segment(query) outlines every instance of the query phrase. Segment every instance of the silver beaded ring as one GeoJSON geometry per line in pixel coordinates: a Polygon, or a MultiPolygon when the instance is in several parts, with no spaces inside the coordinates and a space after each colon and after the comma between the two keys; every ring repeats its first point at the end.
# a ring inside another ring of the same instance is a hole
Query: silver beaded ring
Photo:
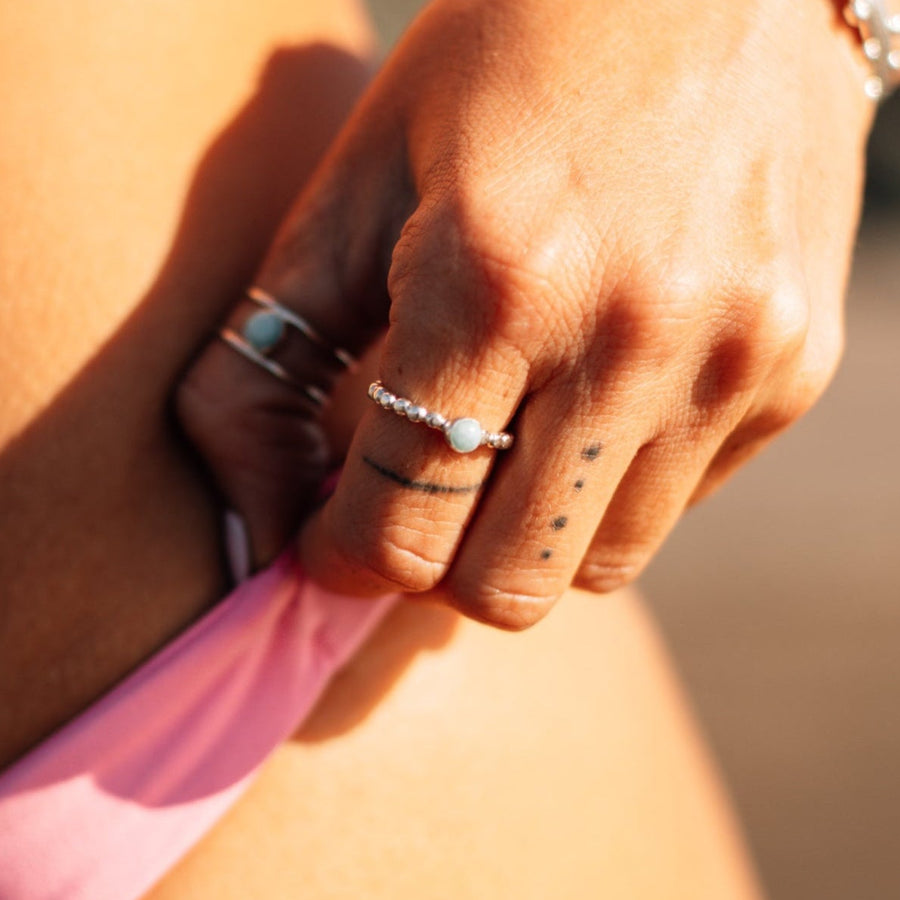
{"type": "Polygon", "coordinates": [[[504,432],[495,433],[485,430],[476,419],[469,417],[451,419],[439,413],[427,409],[406,398],[399,397],[386,389],[381,381],[375,381],[369,386],[368,393],[369,398],[382,407],[406,418],[411,422],[423,424],[442,433],[448,445],[457,453],[469,453],[482,446],[497,450],[506,450],[512,446],[514,439],[511,434],[504,432]]]}

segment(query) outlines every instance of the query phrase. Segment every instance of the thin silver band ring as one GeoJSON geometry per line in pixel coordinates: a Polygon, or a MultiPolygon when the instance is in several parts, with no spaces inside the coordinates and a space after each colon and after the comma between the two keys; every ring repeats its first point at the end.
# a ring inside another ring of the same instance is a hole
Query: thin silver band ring
{"type": "Polygon", "coordinates": [[[449,446],[458,453],[468,453],[482,446],[497,450],[507,450],[513,445],[514,436],[506,432],[489,432],[475,418],[463,417],[452,419],[415,403],[409,399],[397,396],[386,389],[381,381],[375,381],[368,387],[368,396],[381,407],[406,418],[413,423],[420,423],[441,432],[449,446]]]}
{"type": "Polygon", "coordinates": [[[281,304],[275,297],[260,287],[253,285],[246,289],[246,296],[252,301],[267,311],[276,315],[283,321],[300,331],[310,342],[315,344],[333,355],[341,365],[348,369],[353,369],[357,363],[354,356],[346,350],[332,344],[319,334],[312,325],[297,313],[281,304]]]}
{"type": "Polygon", "coordinates": [[[321,389],[313,385],[304,384],[298,381],[282,366],[277,362],[263,355],[239,334],[228,327],[222,329],[217,333],[223,341],[251,362],[265,369],[272,375],[301,393],[311,402],[318,407],[325,407],[328,403],[328,395],[321,389]]]}

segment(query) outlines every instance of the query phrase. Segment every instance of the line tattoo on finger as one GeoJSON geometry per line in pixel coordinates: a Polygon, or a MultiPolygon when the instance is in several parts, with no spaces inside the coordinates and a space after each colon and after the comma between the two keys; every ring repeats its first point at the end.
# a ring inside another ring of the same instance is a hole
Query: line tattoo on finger
{"type": "Polygon", "coordinates": [[[487,482],[483,481],[476,484],[460,486],[448,485],[424,481],[415,480],[402,475],[364,455],[362,460],[369,466],[385,478],[404,488],[430,494],[474,494],[483,488],[487,482]]]}

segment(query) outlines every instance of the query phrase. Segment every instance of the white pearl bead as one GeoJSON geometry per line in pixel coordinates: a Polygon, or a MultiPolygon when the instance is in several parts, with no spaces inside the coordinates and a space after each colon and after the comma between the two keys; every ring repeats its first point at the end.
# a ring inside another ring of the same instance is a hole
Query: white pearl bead
{"type": "Polygon", "coordinates": [[[882,45],[880,40],[876,37],[873,37],[866,40],[863,45],[863,51],[865,56],[870,60],[877,60],[881,57],[882,51],[882,45]]]}
{"type": "Polygon", "coordinates": [[[868,98],[876,102],[884,96],[884,86],[880,77],[873,75],[866,79],[864,86],[864,90],[868,98]]]}

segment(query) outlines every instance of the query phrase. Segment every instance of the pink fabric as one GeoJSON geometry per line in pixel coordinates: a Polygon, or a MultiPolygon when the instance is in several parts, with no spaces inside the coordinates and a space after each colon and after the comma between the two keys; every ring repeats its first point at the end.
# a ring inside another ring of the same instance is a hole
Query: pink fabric
{"type": "Polygon", "coordinates": [[[269,753],[295,730],[314,705],[334,673],[349,659],[395,602],[395,598],[365,601],[328,594],[305,580],[288,554],[268,569],[244,583],[205,616],[94,705],[0,775],[0,899],[5,900],[128,900],[141,897],[212,825],[238,798],[269,753]]]}

